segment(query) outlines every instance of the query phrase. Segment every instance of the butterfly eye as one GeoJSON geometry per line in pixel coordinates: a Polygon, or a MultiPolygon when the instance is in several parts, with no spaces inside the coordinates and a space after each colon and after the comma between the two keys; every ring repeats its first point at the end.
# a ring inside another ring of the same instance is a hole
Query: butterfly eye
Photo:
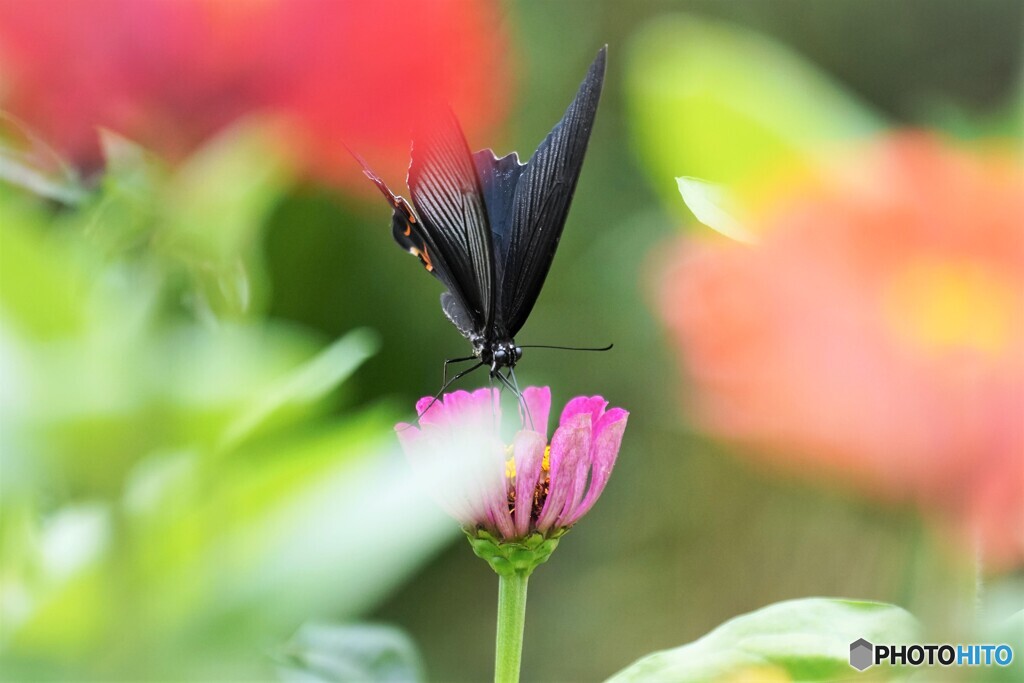
{"type": "Polygon", "coordinates": [[[502,362],[506,360],[507,356],[507,352],[503,349],[499,349],[494,352],[493,356],[494,360],[498,362],[502,362]]]}
{"type": "Polygon", "coordinates": [[[523,352],[522,347],[516,346],[514,349],[514,356],[517,361],[522,358],[523,352]]]}

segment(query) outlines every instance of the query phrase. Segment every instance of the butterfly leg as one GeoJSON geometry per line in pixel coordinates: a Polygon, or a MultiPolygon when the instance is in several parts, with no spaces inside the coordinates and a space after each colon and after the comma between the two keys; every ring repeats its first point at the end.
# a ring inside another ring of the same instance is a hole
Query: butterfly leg
{"type": "Polygon", "coordinates": [[[494,375],[505,387],[509,388],[512,393],[521,401],[523,400],[521,394],[515,386],[513,386],[509,379],[503,375],[499,372],[494,375]]]}
{"type": "MultiPolygon", "coordinates": [[[[499,386],[498,396],[497,401],[493,401],[491,404],[492,418],[495,422],[495,424],[499,424],[500,420],[497,409],[500,404],[501,395],[505,386],[499,386]]],[[[488,390],[493,394],[493,376],[488,372],[488,390]]]]}
{"type": "Polygon", "coordinates": [[[511,378],[515,392],[519,399],[520,403],[527,418],[530,429],[537,432],[533,420],[532,415],[519,387],[517,379],[514,372],[514,368],[510,366],[509,369],[509,377],[511,378]]]}
{"type": "Polygon", "coordinates": [[[464,376],[483,366],[485,364],[481,362],[469,368],[456,374],[453,378],[443,383],[443,385],[424,410],[417,415],[417,420],[421,418],[436,403],[447,388],[453,383],[464,376]]]}
{"type": "Polygon", "coordinates": [[[471,356],[467,357],[464,357],[444,360],[443,369],[442,385],[446,385],[447,379],[447,368],[450,363],[456,363],[463,362],[475,359],[475,356],[471,356]]]}

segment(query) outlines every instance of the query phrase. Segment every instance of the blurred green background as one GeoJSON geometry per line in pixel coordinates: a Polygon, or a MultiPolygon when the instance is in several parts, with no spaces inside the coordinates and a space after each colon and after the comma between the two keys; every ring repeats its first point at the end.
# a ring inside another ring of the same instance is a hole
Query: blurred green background
{"type": "MultiPolygon", "coordinates": [[[[390,240],[388,209],[378,196],[308,179],[257,118],[223,131],[185,162],[171,167],[115,134],[105,134],[108,175],[74,210],[0,183],[2,479],[0,483],[0,673],[6,680],[272,679],[278,650],[304,621],[365,619],[399,625],[419,645],[430,680],[467,681],[491,677],[496,578],[410,480],[390,426],[409,417],[414,400],[439,388],[442,359],[464,355],[466,344],[438,311],[439,285],[390,240]]],[[[529,350],[517,372],[521,384],[550,384],[557,402],[598,392],[632,413],[616,472],[600,502],[531,581],[523,669],[528,681],[601,680],[646,653],[693,640],[730,617],[782,599],[828,594],[894,602],[932,619],[939,636],[955,631],[964,578],[913,513],[759,470],[689,428],[679,400],[685,390],[652,306],[651,262],[668,237],[697,227],[674,187],[678,174],[739,183],[774,163],[891,126],[934,127],[964,138],[1020,135],[1024,4],[1014,0],[667,2],[584,0],[573,2],[505,2],[499,8],[516,83],[504,125],[469,144],[528,155],[561,114],[598,46],[609,43],[609,68],[597,126],[554,268],[518,343],[616,345],[605,355],[529,350]]],[[[45,181],[67,190],[77,182],[50,164],[45,181]]]]}

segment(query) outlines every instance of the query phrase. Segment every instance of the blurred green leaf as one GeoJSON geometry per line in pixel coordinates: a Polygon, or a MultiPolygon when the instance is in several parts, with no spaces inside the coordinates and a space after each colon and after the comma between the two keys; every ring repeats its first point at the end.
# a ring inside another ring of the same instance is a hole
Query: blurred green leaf
{"type": "Polygon", "coordinates": [[[170,172],[156,157],[129,140],[111,131],[100,130],[100,140],[106,166],[100,188],[92,204],[81,218],[85,222],[83,228],[86,234],[101,250],[106,258],[117,258],[136,250],[143,250],[148,244],[159,222],[162,208],[160,192],[170,172]]]}
{"type": "MultiPolygon", "coordinates": [[[[663,680],[679,683],[727,680],[748,680],[759,674],[793,681],[826,681],[849,677],[857,672],[849,665],[849,645],[861,637],[871,642],[915,642],[918,622],[902,608],[881,603],[819,598],[809,598],[774,604],[730,620],[693,643],[646,656],[608,679],[615,682],[663,680]]],[[[902,675],[894,669],[880,669],[891,677],[902,675]]]]}
{"type": "Polygon", "coordinates": [[[266,121],[257,119],[237,124],[208,143],[176,172],[166,190],[165,201],[170,208],[167,224],[159,237],[159,248],[188,264],[209,306],[217,314],[239,315],[249,310],[257,293],[251,289],[263,280],[253,277],[255,269],[259,269],[257,245],[264,220],[290,182],[292,175],[290,160],[281,140],[266,121]]]}
{"type": "MultiPolygon", "coordinates": [[[[1021,655],[1024,651],[1024,608],[1017,611],[1010,616],[992,625],[984,634],[987,642],[999,644],[1009,644],[1015,656],[1008,666],[987,667],[982,676],[978,679],[998,683],[1024,680],[1024,659],[1021,655]]],[[[1019,600],[1013,604],[1022,605],[1019,600]]]]}
{"type": "Polygon", "coordinates": [[[729,185],[750,181],[779,169],[799,165],[828,152],[829,144],[873,133],[885,127],[885,121],[820,71],[787,48],[755,32],[726,24],[683,15],[661,17],[632,36],[627,56],[626,85],[630,127],[645,170],[669,206],[679,206],[671,179],[680,176],[694,176],[729,185]]]}
{"type": "Polygon", "coordinates": [[[351,332],[335,342],[312,359],[284,376],[253,398],[226,429],[220,446],[225,450],[235,446],[274,415],[291,404],[307,404],[316,400],[345,380],[348,376],[376,351],[379,342],[375,334],[364,329],[351,332]]]}
{"type": "Polygon", "coordinates": [[[749,232],[737,218],[740,209],[725,187],[694,178],[680,177],[676,179],[684,201],[696,218],[704,225],[734,240],[749,243],[756,241],[755,236],[749,232]]]}
{"type": "Polygon", "coordinates": [[[107,173],[89,201],[58,211],[17,189],[0,185],[0,465],[3,472],[0,515],[0,669],[19,679],[85,680],[188,679],[268,679],[274,674],[265,647],[282,641],[308,618],[358,618],[459,532],[456,525],[431,504],[399,453],[392,426],[397,416],[382,406],[333,415],[328,397],[377,349],[374,333],[359,329],[324,347],[319,336],[251,309],[244,324],[231,321],[266,284],[258,264],[265,220],[289,182],[290,171],[273,132],[255,120],[225,133],[193,159],[175,170],[117,134],[102,134],[107,173]],[[193,308],[180,306],[184,296],[197,300],[193,308]]]}
{"type": "Polygon", "coordinates": [[[0,312],[22,333],[38,338],[50,338],[68,335],[79,329],[85,318],[83,309],[85,304],[84,290],[88,279],[73,251],[65,241],[47,232],[43,214],[37,210],[0,194],[0,264],[0,312]]]}
{"type": "Polygon", "coordinates": [[[130,191],[138,195],[144,196],[152,194],[167,177],[169,171],[156,157],[140,146],[115,132],[107,130],[100,130],[100,141],[105,163],[103,182],[104,187],[130,191]]]}
{"type": "Polygon", "coordinates": [[[290,155],[276,127],[264,118],[255,117],[241,121],[220,133],[173,170],[138,145],[110,131],[100,132],[106,167],[100,191],[84,213],[66,220],[82,230],[109,259],[135,259],[162,276],[164,288],[208,321],[250,315],[263,304],[265,283],[259,246],[264,225],[274,207],[292,183],[293,169],[290,155]]]}
{"type": "Polygon", "coordinates": [[[1024,659],[1021,655],[1024,651],[1024,608],[1024,580],[1019,576],[1010,575],[991,579],[982,588],[979,608],[976,615],[979,621],[975,642],[1010,645],[1015,655],[1009,666],[995,666],[977,670],[976,680],[988,683],[1008,683],[1024,680],[1024,659]]]}
{"type": "Polygon", "coordinates": [[[1015,654],[1014,658],[1010,665],[1005,667],[998,667],[993,672],[993,677],[1005,681],[1015,680],[1019,681],[1024,675],[1024,657],[1018,654],[1024,652],[1024,609],[1021,609],[1006,619],[995,625],[993,632],[995,642],[1009,644],[1015,654]]]}
{"type": "Polygon", "coordinates": [[[327,624],[306,624],[286,646],[278,677],[287,683],[301,683],[410,682],[425,680],[423,663],[415,645],[404,632],[392,627],[370,624],[337,625],[327,624]]]}
{"type": "Polygon", "coordinates": [[[44,198],[68,204],[76,204],[86,199],[87,193],[74,169],[36,135],[21,121],[8,113],[0,111],[0,179],[44,198]]]}

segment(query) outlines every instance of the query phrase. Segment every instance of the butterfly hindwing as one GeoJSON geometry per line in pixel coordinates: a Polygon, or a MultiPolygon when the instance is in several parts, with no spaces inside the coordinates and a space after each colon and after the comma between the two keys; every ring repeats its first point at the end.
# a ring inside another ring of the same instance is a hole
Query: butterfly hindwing
{"type": "Polygon", "coordinates": [[[412,200],[424,231],[445,263],[454,285],[448,288],[458,301],[464,314],[472,320],[473,332],[484,335],[493,325],[497,291],[492,237],[479,179],[467,144],[460,127],[451,112],[446,110],[444,114],[437,117],[414,142],[408,179],[412,200]]]}
{"type": "Polygon", "coordinates": [[[592,64],[574,99],[559,122],[524,166],[513,154],[498,160],[488,149],[478,153],[475,159],[490,218],[497,261],[496,272],[500,273],[499,307],[500,335],[514,336],[524,324],[537,299],[555,254],[579,176],[595,117],[604,78],[606,48],[602,48],[592,64]]]}
{"type": "Polygon", "coordinates": [[[442,306],[445,313],[463,335],[469,337],[475,323],[467,312],[462,293],[443,256],[441,250],[427,231],[413,209],[405,199],[394,194],[382,179],[373,172],[362,158],[353,152],[353,155],[362,167],[364,173],[378,188],[393,207],[392,222],[392,235],[401,248],[418,257],[424,268],[442,282],[448,291],[442,295],[442,306]]]}
{"type": "Polygon", "coordinates": [[[430,249],[414,211],[405,199],[393,193],[383,180],[373,172],[361,157],[353,153],[353,155],[362,167],[363,172],[378,188],[393,207],[392,222],[392,233],[395,240],[403,249],[417,256],[426,269],[448,286],[450,279],[442,263],[434,261],[430,254],[430,249]]]}
{"type": "Polygon", "coordinates": [[[440,298],[442,310],[448,319],[459,331],[463,336],[472,341],[476,339],[480,334],[479,330],[475,329],[475,322],[472,316],[468,313],[460,300],[449,292],[443,292],[440,298]]]}

